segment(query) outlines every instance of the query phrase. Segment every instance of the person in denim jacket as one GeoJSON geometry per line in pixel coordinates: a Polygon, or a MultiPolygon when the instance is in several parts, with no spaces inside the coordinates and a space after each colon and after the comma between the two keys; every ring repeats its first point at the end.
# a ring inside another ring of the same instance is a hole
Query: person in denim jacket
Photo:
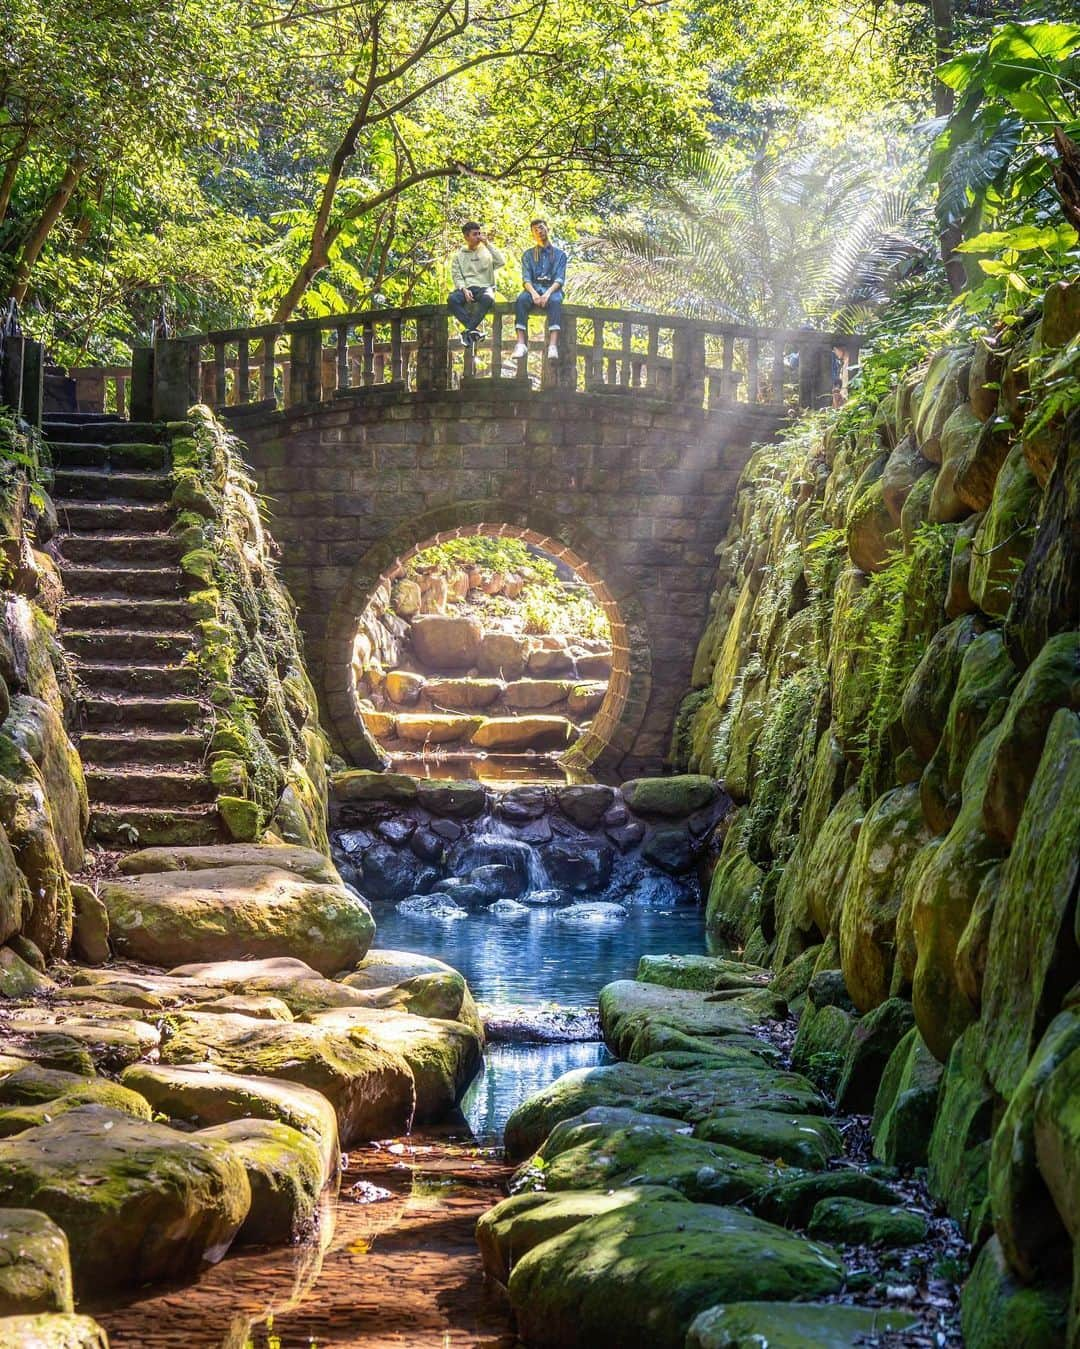
{"type": "Polygon", "coordinates": [[[547,224],[543,219],[535,219],[529,224],[535,244],[522,255],[523,288],[515,303],[515,318],[518,341],[513,351],[513,359],[523,359],[527,354],[528,317],[531,313],[540,312],[548,316],[549,343],[547,353],[548,359],[557,359],[567,261],[567,254],[551,242],[547,224]]]}

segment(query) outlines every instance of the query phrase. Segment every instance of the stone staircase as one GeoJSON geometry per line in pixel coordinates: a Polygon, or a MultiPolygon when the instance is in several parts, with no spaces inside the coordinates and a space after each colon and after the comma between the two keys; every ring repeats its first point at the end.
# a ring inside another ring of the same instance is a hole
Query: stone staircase
{"type": "Polygon", "coordinates": [[[102,844],[123,847],[220,841],[221,833],[212,786],[204,767],[210,709],[199,691],[198,672],[187,658],[194,648],[179,541],[168,532],[173,518],[168,452],[158,427],[99,416],[81,415],[46,420],[44,431],[55,465],[54,499],[61,525],[56,539],[66,595],[61,617],[61,641],[74,662],[81,689],[82,733],[79,743],[91,805],[91,831],[102,844]]]}

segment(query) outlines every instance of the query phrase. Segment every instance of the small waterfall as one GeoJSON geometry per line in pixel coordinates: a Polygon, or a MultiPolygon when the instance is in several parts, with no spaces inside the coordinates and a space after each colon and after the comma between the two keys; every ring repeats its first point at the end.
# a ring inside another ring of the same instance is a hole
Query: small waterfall
{"type": "MultiPolygon", "coordinates": [[[[526,891],[530,893],[552,888],[552,883],[537,848],[521,839],[508,823],[495,815],[485,815],[478,823],[478,831],[461,852],[461,862],[468,862],[473,848],[484,851],[486,861],[500,861],[515,867],[526,881],[526,891]]],[[[454,859],[455,870],[460,864],[456,855],[454,859]]],[[[483,864],[478,860],[471,865],[483,864]]]]}

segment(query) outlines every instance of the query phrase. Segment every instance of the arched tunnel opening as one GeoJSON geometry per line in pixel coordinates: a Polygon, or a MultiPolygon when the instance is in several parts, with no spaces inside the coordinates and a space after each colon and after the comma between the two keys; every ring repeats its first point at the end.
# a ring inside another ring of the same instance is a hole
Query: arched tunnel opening
{"type": "Polygon", "coordinates": [[[587,771],[607,746],[624,713],[630,682],[628,629],[615,599],[589,561],[561,542],[522,526],[480,522],[443,531],[416,541],[380,572],[356,621],[350,656],[350,681],[356,715],[398,769],[417,776],[472,777],[526,781],[587,771]]]}

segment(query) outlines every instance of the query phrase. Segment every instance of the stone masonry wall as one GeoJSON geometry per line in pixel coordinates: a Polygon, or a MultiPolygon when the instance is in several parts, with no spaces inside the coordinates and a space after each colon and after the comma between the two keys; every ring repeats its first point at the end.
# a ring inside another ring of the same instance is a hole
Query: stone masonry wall
{"type": "Polygon", "coordinates": [[[608,748],[606,765],[628,772],[657,767],[663,759],[671,720],[689,676],[689,655],[704,615],[704,600],[714,572],[714,544],[726,526],[734,490],[752,443],[775,435],[779,419],[750,411],[688,414],[631,397],[529,392],[487,381],[475,388],[432,394],[360,391],[327,404],[235,418],[283,552],[282,573],[298,609],[314,681],[323,701],[325,718],[345,748],[357,719],[348,677],[353,632],[376,577],[402,551],[439,533],[475,523],[510,524],[566,547],[588,562],[598,596],[615,602],[626,624],[623,652],[629,689],[623,715],[608,748]]]}

